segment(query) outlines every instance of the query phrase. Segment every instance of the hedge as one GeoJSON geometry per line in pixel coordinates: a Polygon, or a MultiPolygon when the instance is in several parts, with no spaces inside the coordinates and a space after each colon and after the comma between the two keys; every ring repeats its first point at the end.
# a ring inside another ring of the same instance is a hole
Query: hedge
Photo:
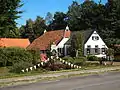
{"type": "Polygon", "coordinates": [[[63,61],[64,60],[68,62],[73,63],[73,64],[81,66],[81,65],[85,65],[85,63],[87,59],[86,57],[77,57],[71,58],[73,57],[69,57],[65,56],[67,57],[63,57],[63,61]]]}
{"type": "Polygon", "coordinates": [[[33,66],[32,65],[37,63],[38,61],[39,63],[40,57],[40,56],[38,52],[34,51],[29,51],[25,49],[19,48],[0,48],[0,67],[7,66],[12,66],[11,71],[16,72],[20,72],[20,69],[24,69],[29,66],[33,66]]]}

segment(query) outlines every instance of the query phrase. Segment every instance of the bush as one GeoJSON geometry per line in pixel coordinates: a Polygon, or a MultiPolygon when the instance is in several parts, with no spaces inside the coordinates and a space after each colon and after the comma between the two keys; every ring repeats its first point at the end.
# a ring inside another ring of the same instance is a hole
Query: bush
{"type": "Polygon", "coordinates": [[[50,64],[44,68],[48,69],[46,70],[54,71],[66,69],[68,67],[64,64],[59,64],[54,63],[50,64]]]}
{"type": "Polygon", "coordinates": [[[74,62],[74,58],[66,56],[62,58],[64,60],[68,62],[73,63],[74,62]]]}
{"type": "Polygon", "coordinates": [[[10,69],[11,72],[20,73],[23,68],[24,70],[29,67],[32,66],[32,63],[24,62],[25,61],[21,61],[17,63],[14,63],[14,64],[10,69]]]}
{"type": "Polygon", "coordinates": [[[37,60],[40,60],[40,56],[38,52],[33,51],[29,51],[21,48],[0,48],[0,65],[3,66],[12,66],[11,71],[15,72],[19,72],[21,69],[37,63],[38,62],[40,62],[37,60]]]}
{"type": "Polygon", "coordinates": [[[120,62],[120,55],[115,55],[114,60],[114,61],[119,62],[120,62]]]}
{"type": "Polygon", "coordinates": [[[89,56],[87,57],[88,61],[99,61],[99,58],[95,56],[89,56]]]}
{"type": "Polygon", "coordinates": [[[81,66],[85,65],[87,59],[84,57],[78,57],[74,59],[74,64],[77,65],[81,66]]]}
{"type": "Polygon", "coordinates": [[[74,57],[76,58],[69,57],[65,57],[62,59],[68,62],[72,63],[76,65],[80,65],[80,66],[85,64],[85,63],[87,59],[84,57],[74,57]]]}

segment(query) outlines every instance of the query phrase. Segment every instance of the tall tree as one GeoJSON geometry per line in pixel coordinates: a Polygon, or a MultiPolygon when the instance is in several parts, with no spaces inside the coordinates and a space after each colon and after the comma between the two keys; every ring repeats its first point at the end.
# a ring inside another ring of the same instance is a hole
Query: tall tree
{"type": "Polygon", "coordinates": [[[53,15],[49,12],[48,12],[45,18],[46,24],[46,25],[50,25],[53,21],[53,15]]]}
{"type": "Polygon", "coordinates": [[[82,33],[78,32],[78,33],[75,34],[77,35],[73,35],[71,41],[71,45],[70,52],[72,57],[78,57],[82,56],[83,52],[82,46],[83,48],[83,42],[82,33]]]}
{"type": "Polygon", "coordinates": [[[120,10],[120,7],[119,9],[120,6],[119,7],[120,2],[119,0],[108,0],[108,1],[105,6],[105,11],[106,9],[105,13],[106,11],[105,16],[105,20],[106,24],[105,22],[106,27],[105,25],[106,29],[106,30],[103,31],[107,33],[106,35],[106,39],[105,40],[109,45],[117,43],[116,41],[119,41],[116,39],[120,39],[120,37],[118,33],[120,33],[120,29],[119,31],[120,25],[120,12],[119,14],[120,10]]]}
{"type": "Polygon", "coordinates": [[[54,19],[52,23],[51,22],[50,27],[52,27],[52,30],[64,29],[66,27],[67,23],[66,19],[67,17],[67,15],[65,13],[61,12],[57,12],[54,14],[54,18],[52,19],[54,19]]]}
{"type": "Polygon", "coordinates": [[[82,14],[80,5],[77,3],[79,2],[73,1],[72,5],[69,6],[68,9],[67,15],[69,20],[68,21],[69,25],[72,31],[73,30],[79,30],[83,28],[81,26],[85,27],[84,26],[84,25],[81,20],[82,14]]]}
{"type": "Polygon", "coordinates": [[[40,36],[44,33],[44,29],[45,30],[47,26],[46,27],[45,21],[42,17],[38,16],[37,15],[36,21],[35,19],[33,27],[35,39],[36,38],[40,36]]]}
{"type": "Polygon", "coordinates": [[[21,17],[17,15],[23,12],[21,11],[19,11],[18,8],[19,8],[24,4],[21,4],[21,0],[0,0],[0,37],[14,37],[14,34],[16,38],[17,37],[16,34],[18,31],[16,29],[16,24],[17,24],[15,20],[21,17]]]}
{"type": "Polygon", "coordinates": [[[46,28],[45,20],[41,17],[39,16],[38,15],[35,21],[33,21],[30,19],[26,21],[26,25],[21,26],[19,30],[20,30],[21,36],[23,38],[29,38],[30,42],[31,42],[38,37],[41,36],[46,28]]]}

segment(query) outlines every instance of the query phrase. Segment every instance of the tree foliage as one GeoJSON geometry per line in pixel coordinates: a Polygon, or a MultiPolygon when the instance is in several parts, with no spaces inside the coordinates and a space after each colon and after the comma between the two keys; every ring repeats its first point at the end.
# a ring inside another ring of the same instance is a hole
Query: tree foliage
{"type": "Polygon", "coordinates": [[[36,51],[28,51],[24,49],[20,48],[0,48],[0,67],[3,66],[12,66],[12,68],[11,68],[13,72],[20,72],[21,69],[29,68],[28,67],[33,65],[37,63],[38,61],[39,63],[40,58],[39,53],[36,51]]]}
{"type": "Polygon", "coordinates": [[[47,27],[52,30],[57,30],[64,29],[66,27],[67,23],[66,18],[67,20],[67,15],[65,13],[61,12],[56,12],[54,15],[52,23],[47,27]]]}
{"type": "Polygon", "coordinates": [[[83,52],[83,48],[82,50],[83,45],[82,34],[81,33],[77,33],[77,34],[72,36],[71,42],[70,53],[71,51],[71,56],[74,57],[78,57],[82,56],[83,52]]]}
{"type": "Polygon", "coordinates": [[[23,12],[18,10],[23,4],[21,4],[21,0],[0,0],[0,37],[19,37],[19,33],[18,35],[19,32],[16,26],[16,24],[17,24],[15,20],[16,20],[21,17],[18,15],[23,12]]]}
{"type": "Polygon", "coordinates": [[[36,21],[37,20],[34,21],[28,20],[29,24],[32,23],[32,29],[31,26],[26,24],[26,25],[21,27],[21,30],[24,31],[24,35],[22,32],[22,36],[24,37],[28,37],[28,35],[31,41],[32,41],[40,35],[41,35],[41,32],[43,32],[45,24],[44,22],[46,22],[47,26],[47,30],[56,30],[65,29],[66,26],[69,25],[71,31],[77,31],[90,29],[97,30],[97,31],[107,44],[107,45],[116,44],[120,44],[120,34],[119,36],[120,30],[119,31],[120,25],[120,0],[108,0],[107,3],[103,4],[102,5],[101,1],[98,3],[96,3],[92,0],[85,0],[84,2],[80,4],[76,1],[72,1],[74,2],[68,7],[68,11],[66,13],[62,12],[58,12],[58,11],[53,15],[49,12],[48,12],[46,17],[45,20],[43,19],[40,20],[40,17],[38,21],[38,18],[37,21],[39,22],[43,21],[43,23],[35,23],[36,21]],[[27,32],[27,28],[29,28],[28,30],[27,32]],[[24,30],[22,29],[25,28],[24,30]],[[28,34],[29,31],[29,36],[28,34]],[[44,26],[41,26],[42,25],[44,26]]]}
{"type": "Polygon", "coordinates": [[[29,39],[31,42],[35,39],[39,37],[39,36],[43,34],[43,33],[46,28],[45,20],[41,17],[39,16],[38,15],[35,21],[34,21],[30,19],[26,21],[26,25],[21,26],[20,29],[21,37],[24,38],[29,38],[29,39]]]}

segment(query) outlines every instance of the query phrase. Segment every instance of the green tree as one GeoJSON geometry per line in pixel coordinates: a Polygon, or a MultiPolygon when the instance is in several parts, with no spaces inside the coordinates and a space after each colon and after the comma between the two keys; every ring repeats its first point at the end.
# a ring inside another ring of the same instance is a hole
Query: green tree
{"type": "Polygon", "coordinates": [[[18,10],[23,4],[22,5],[21,0],[0,0],[0,37],[17,37],[18,34],[15,33],[18,33],[18,29],[15,28],[17,28],[16,25],[17,24],[15,20],[16,20],[21,17],[18,15],[23,12],[18,10]]]}
{"type": "Polygon", "coordinates": [[[37,38],[43,34],[45,29],[46,29],[47,25],[46,27],[45,21],[42,17],[38,16],[37,16],[36,20],[34,22],[33,26],[34,34],[35,38],[37,38]]]}
{"type": "Polygon", "coordinates": [[[113,64],[114,56],[114,49],[110,48],[106,51],[107,58],[108,56],[108,61],[112,62],[111,63],[111,66],[113,64]]]}
{"type": "Polygon", "coordinates": [[[25,32],[26,37],[29,38],[30,42],[31,42],[35,39],[33,26],[34,22],[30,19],[26,21],[25,32]]]}
{"type": "Polygon", "coordinates": [[[70,51],[71,49],[70,53],[71,51],[71,56],[74,57],[79,57],[83,55],[83,48],[82,50],[83,44],[83,40],[82,42],[83,38],[82,40],[82,34],[81,33],[77,33],[77,34],[72,36],[71,42],[71,46],[70,51]]]}
{"type": "Polygon", "coordinates": [[[64,29],[66,27],[67,23],[67,21],[65,20],[67,17],[67,15],[65,13],[61,12],[57,12],[54,14],[54,18],[53,22],[48,26],[52,28],[52,30],[57,30],[64,29]]]}
{"type": "Polygon", "coordinates": [[[46,24],[46,25],[50,25],[53,21],[53,15],[49,12],[48,12],[45,18],[46,24]]]}
{"type": "Polygon", "coordinates": [[[107,30],[103,31],[109,33],[105,35],[110,37],[105,37],[108,38],[104,40],[107,41],[107,42],[109,45],[112,44],[118,43],[115,41],[119,41],[116,39],[120,39],[119,33],[120,33],[119,29],[120,27],[120,12],[119,14],[120,10],[120,5],[119,7],[120,1],[118,0],[108,0],[108,1],[105,6],[106,7],[105,10],[106,8],[105,18],[106,26],[107,30]],[[113,42],[108,42],[111,41],[113,42]]]}
{"type": "Polygon", "coordinates": [[[19,30],[20,30],[20,34],[22,38],[29,38],[30,42],[31,42],[35,39],[42,35],[47,26],[46,27],[45,21],[42,17],[38,16],[37,17],[35,21],[34,21],[30,19],[26,21],[26,25],[21,26],[19,30]]]}
{"type": "Polygon", "coordinates": [[[67,12],[68,19],[70,19],[68,20],[68,23],[71,29],[71,30],[75,31],[74,30],[79,30],[83,28],[81,26],[83,26],[84,27],[84,25],[81,19],[82,18],[82,12],[81,12],[81,8],[80,5],[78,4],[78,2],[75,1],[73,1],[72,5],[69,6],[68,8],[68,12],[67,12]],[[81,25],[82,24],[82,25],[81,25]]]}

